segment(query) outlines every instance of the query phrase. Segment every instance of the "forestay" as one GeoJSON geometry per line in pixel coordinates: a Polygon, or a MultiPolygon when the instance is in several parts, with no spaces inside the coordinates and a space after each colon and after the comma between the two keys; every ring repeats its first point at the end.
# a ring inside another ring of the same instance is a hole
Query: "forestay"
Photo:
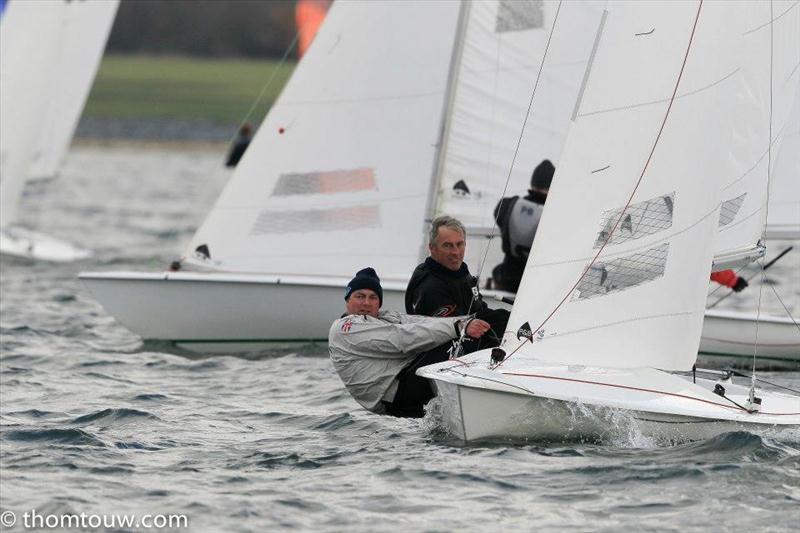
{"type": "MultiPolygon", "coordinates": [[[[767,213],[767,185],[770,174],[775,178],[781,141],[789,126],[790,116],[789,112],[795,98],[800,71],[800,4],[793,1],[757,2],[759,1],[731,3],[731,11],[743,13],[742,20],[747,21],[742,33],[743,47],[739,63],[729,75],[739,78],[739,89],[733,113],[734,129],[730,173],[724,176],[719,223],[719,236],[716,243],[715,268],[742,265],[761,254],[755,252],[763,236],[767,213]]],[[[795,225],[799,224],[800,210],[794,214],[795,225]]],[[[795,183],[799,174],[795,173],[795,183]]]]}
{"type": "Polygon", "coordinates": [[[55,64],[47,69],[52,84],[45,100],[39,104],[46,107],[46,121],[43,125],[38,150],[30,173],[32,177],[49,177],[56,174],[68,149],[93,83],[120,0],[103,0],[99,1],[67,1],[60,26],[56,36],[59,44],[55,64]]]}
{"type": "Polygon", "coordinates": [[[518,156],[511,173],[508,195],[521,195],[528,189],[533,168],[543,159],[549,159],[557,165],[587,62],[602,14],[603,2],[564,2],[559,10],[559,2],[536,0],[521,2],[514,0],[490,0],[465,3],[467,18],[460,56],[456,66],[456,85],[450,106],[447,134],[442,157],[435,214],[451,214],[469,226],[490,227],[494,225],[493,210],[500,198],[508,175],[552,28],[556,25],[535,95],[535,113],[528,117],[518,156]]]}
{"type": "Polygon", "coordinates": [[[207,245],[215,269],[235,272],[290,273],[347,277],[366,264],[375,267],[383,279],[406,279],[417,263],[437,147],[440,141],[448,77],[459,10],[458,2],[338,2],[334,3],[312,44],[269,114],[224,191],[189,245],[189,254],[198,246],[207,245]]]}
{"type": "Polygon", "coordinates": [[[719,212],[720,171],[727,175],[733,103],[738,87],[736,78],[731,76],[741,51],[737,20],[727,3],[669,2],[612,2],[588,71],[586,87],[567,140],[503,343],[510,353],[529,335],[533,340],[519,355],[556,362],[611,367],[647,367],[688,370],[696,359],[719,212]],[[670,101],[677,84],[677,97],[670,101]]]}

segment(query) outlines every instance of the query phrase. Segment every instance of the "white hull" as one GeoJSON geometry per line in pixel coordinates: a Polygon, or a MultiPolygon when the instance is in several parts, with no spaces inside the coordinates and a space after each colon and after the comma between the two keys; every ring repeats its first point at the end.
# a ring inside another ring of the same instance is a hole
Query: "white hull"
{"type": "MultiPolygon", "coordinates": [[[[450,433],[465,441],[492,439],[525,439],[549,441],[591,440],[604,441],[641,436],[661,442],[678,442],[710,438],[721,433],[739,430],[756,431],[800,426],[800,397],[759,391],[757,395],[763,399],[761,413],[751,414],[712,392],[716,381],[681,377],[650,369],[620,370],[564,366],[548,364],[501,367],[496,371],[487,370],[485,351],[464,358],[472,364],[468,367],[451,361],[419,369],[418,374],[433,381],[437,389],[443,424],[450,433]]],[[[746,405],[748,388],[725,381],[726,396],[742,406],[746,405]]]]}
{"type": "Polygon", "coordinates": [[[704,361],[723,360],[730,362],[751,362],[755,348],[754,343],[756,336],[756,323],[758,328],[757,364],[780,364],[800,366],[800,328],[789,318],[774,317],[747,313],[708,310],[705,315],[699,352],[704,361]]]}
{"type": "Polygon", "coordinates": [[[22,259],[57,262],[70,262],[85,259],[92,256],[91,252],[64,241],[42,233],[31,231],[23,228],[16,227],[0,229],[0,255],[22,259]]]}
{"type": "MultiPolygon", "coordinates": [[[[186,272],[169,272],[149,274],[129,272],[112,273],[82,273],[80,279],[102,306],[124,326],[145,339],[168,341],[188,350],[205,353],[240,353],[256,351],[277,342],[327,341],[330,324],[344,312],[344,289],[349,279],[186,272]]],[[[383,282],[385,308],[404,309],[405,282],[383,282]]]]}

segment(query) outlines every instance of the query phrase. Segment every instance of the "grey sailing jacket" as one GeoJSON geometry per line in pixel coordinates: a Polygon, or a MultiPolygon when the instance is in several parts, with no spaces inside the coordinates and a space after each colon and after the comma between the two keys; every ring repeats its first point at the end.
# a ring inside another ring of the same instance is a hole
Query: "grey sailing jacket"
{"type": "Polygon", "coordinates": [[[329,332],[329,352],[334,367],[353,398],[366,409],[382,415],[385,411],[381,400],[403,368],[419,354],[457,337],[459,333],[456,324],[462,317],[437,318],[404,314],[389,310],[381,310],[377,318],[363,315],[349,315],[334,321],[329,332]]]}

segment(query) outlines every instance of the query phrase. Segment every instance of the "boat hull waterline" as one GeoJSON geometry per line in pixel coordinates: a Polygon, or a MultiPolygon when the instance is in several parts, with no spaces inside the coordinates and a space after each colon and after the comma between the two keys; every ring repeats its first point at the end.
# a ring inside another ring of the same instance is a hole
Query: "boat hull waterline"
{"type": "Polygon", "coordinates": [[[747,361],[752,361],[754,350],[759,358],[769,358],[777,362],[783,361],[800,365],[800,329],[791,318],[778,317],[731,311],[707,310],[705,315],[699,353],[706,356],[741,356],[747,361]],[[758,342],[755,347],[756,330],[758,342]]]}
{"type": "Polygon", "coordinates": [[[670,443],[706,439],[731,431],[761,431],[800,426],[800,397],[762,391],[756,393],[762,400],[761,413],[749,413],[711,391],[718,382],[725,387],[727,397],[744,407],[747,401],[747,387],[700,378],[694,383],[689,378],[649,369],[626,370],[573,368],[549,365],[538,368],[533,372],[487,370],[487,364],[473,363],[467,366],[450,361],[421,368],[417,373],[435,383],[442,422],[449,433],[466,442],[497,439],[557,441],[591,440],[610,441],[638,436],[670,443]]]}

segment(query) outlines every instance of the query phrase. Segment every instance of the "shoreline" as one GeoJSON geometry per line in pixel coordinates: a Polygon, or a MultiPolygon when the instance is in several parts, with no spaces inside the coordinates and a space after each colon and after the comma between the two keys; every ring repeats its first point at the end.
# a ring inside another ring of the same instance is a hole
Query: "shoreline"
{"type": "Polygon", "coordinates": [[[84,136],[86,137],[75,137],[72,143],[72,147],[81,148],[109,148],[161,150],[172,150],[177,149],[197,151],[214,151],[225,152],[230,144],[226,141],[219,141],[188,139],[168,139],[118,138],[107,138],[84,136]]]}

